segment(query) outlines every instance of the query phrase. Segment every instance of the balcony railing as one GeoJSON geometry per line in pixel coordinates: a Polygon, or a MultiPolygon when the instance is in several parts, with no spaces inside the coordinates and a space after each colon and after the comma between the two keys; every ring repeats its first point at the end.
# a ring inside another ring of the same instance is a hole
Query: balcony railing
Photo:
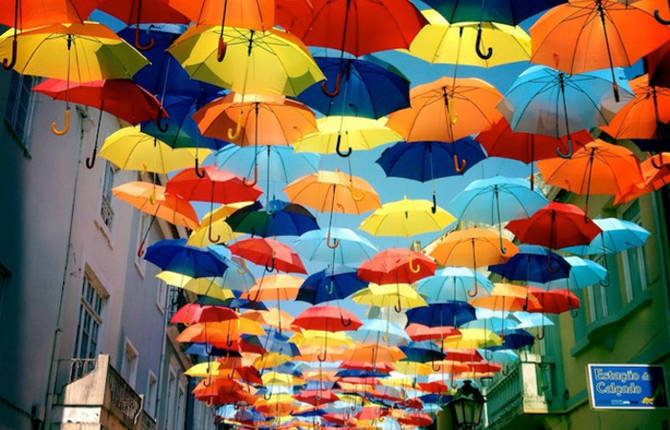
{"type": "Polygon", "coordinates": [[[114,215],[114,212],[112,208],[111,203],[104,195],[101,200],[101,207],[100,212],[101,218],[108,229],[111,229],[112,224],[114,215]]]}

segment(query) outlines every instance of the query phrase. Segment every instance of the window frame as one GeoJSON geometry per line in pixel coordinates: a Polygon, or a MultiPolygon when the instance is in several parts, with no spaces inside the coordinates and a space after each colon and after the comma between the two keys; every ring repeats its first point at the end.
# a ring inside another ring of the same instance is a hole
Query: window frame
{"type": "MultiPolygon", "coordinates": [[[[624,291],[626,299],[626,303],[630,303],[641,293],[647,289],[648,276],[647,269],[644,245],[638,247],[627,249],[620,252],[620,260],[622,268],[624,284],[624,291]],[[639,291],[634,288],[631,270],[631,253],[637,254],[637,261],[640,286],[639,291]]],[[[620,218],[641,226],[642,216],[642,210],[637,199],[620,208],[620,218]],[[627,212],[635,206],[636,204],[638,210],[636,215],[629,218],[625,216],[627,212]]]]}
{"type": "Polygon", "coordinates": [[[149,369],[147,373],[147,381],[144,400],[144,409],[152,418],[156,418],[157,401],[158,387],[158,379],[155,373],[150,369],[149,369]]]}
{"type": "Polygon", "coordinates": [[[8,129],[23,150],[26,157],[30,158],[32,123],[35,106],[35,95],[31,88],[40,80],[33,76],[20,74],[13,70],[7,95],[7,104],[3,115],[3,119],[8,129]],[[27,95],[25,114],[21,131],[17,130],[18,114],[18,109],[22,104],[22,95],[27,95]],[[15,91],[14,97],[11,97],[11,91],[15,91]],[[21,90],[24,88],[28,89],[25,93],[21,90]]]}
{"type": "Polygon", "coordinates": [[[100,334],[104,320],[103,316],[104,304],[107,298],[106,294],[98,287],[94,277],[85,270],[82,282],[82,288],[81,295],[79,299],[79,311],[75,335],[75,339],[73,357],[82,359],[93,358],[97,355],[100,342],[100,334]],[[83,336],[85,329],[87,338],[85,354],[82,354],[82,348],[83,336]],[[93,345],[93,354],[91,354],[91,338],[95,338],[93,345]],[[85,318],[89,317],[90,328],[86,329],[87,324],[85,318]]]}
{"type": "Polygon", "coordinates": [[[121,363],[121,367],[120,372],[128,384],[134,389],[136,388],[137,375],[138,371],[139,363],[139,351],[134,346],[127,336],[124,341],[124,345],[121,363]],[[132,359],[128,361],[129,353],[130,351],[133,355],[132,359]],[[128,362],[130,366],[130,369],[125,369],[128,362]]]}

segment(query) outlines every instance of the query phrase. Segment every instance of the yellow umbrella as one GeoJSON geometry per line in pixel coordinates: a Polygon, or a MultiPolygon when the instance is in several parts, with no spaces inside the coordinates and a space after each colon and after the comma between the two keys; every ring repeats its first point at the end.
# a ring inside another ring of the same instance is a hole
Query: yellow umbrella
{"type": "Polygon", "coordinates": [[[502,345],[502,339],[497,334],[490,330],[479,328],[459,328],[460,336],[449,337],[444,339],[443,348],[464,349],[482,348],[494,346],[502,345]]]}
{"type": "Polygon", "coordinates": [[[385,386],[397,387],[412,388],[416,386],[416,381],[411,377],[391,377],[389,378],[380,379],[380,383],[385,386]]]}
{"type": "MultiPolygon", "coordinates": [[[[173,148],[154,137],[141,132],[139,126],[131,127],[119,129],[108,137],[101,149],[99,155],[124,170],[134,170],[164,174],[177,170],[185,169],[193,165],[195,157],[195,148],[173,148]]],[[[200,149],[200,154],[206,156],[211,152],[207,149],[200,149]]]]}
{"type": "Polygon", "coordinates": [[[272,368],[280,366],[292,360],[293,358],[287,355],[275,352],[269,352],[260,357],[256,358],[253,364],[253,366],[260,370],[263,369],[272,368]]]}
{"type": "MultiPolygon", "coordinates": [[[[14,70],[21,74],[53,78],[73,82],[86,82],[114,78],[130,78],[140,69],[149,63],[141,54],[107,27],[99,23],[87,22],[85,23],[56,23],[41,27],[16,31],[17,37],[21,41],[16,52],[14,70]]],[[[10,58],[14,37],[14,30],[10,29],[0,36],[0,58],[10,58]]],[[[52,123],[52,131],[58,135],[64,135],[69,129],[70,110],[69,91],[66,91],[65,127],[61,130],[57,129],[56,124],[52,123]]]]}
{"type": "Polygon", "coordinates": [[[379,285],[370,283],[368,287],[356,292],[351,298],[356,303],[372,306],[387,307],[395,307],[396,311],[422,306],[427,306],[426,302],[416,291],[410,284],[391,284],[379,285]]]}
{"type": "Polygon", "coordinates": [[[188,290],[196,294],[210,297],[222,300],[230,299],[235,297],[231,290],[222,288],[221,285],[222,278],[194,278],[175,272],[163,271],[156,275],[156,277],[162,280],[168,285],[169,285],[188,290]]]}
{"type": "Polygon", "coordinates": [[[232,27],[225,27],[223,32],[227,45],[225,56],[220,63],[217,58],[218,42],[221,31],[221,26],[191,26],[176,40],[168,50],[181,64],[192,78],[230,89],[238,93],[271,94],[295,96],[316,82],[323,80],[324,76],[304,45],[297,37],[280,30],[257,31],[232,27]]]}
{"type": "Polygon", "coordinates": [[[187,245],[201,247],[205,247],[210,245],[229,242],[242,235],[233,232],[230,226],[225,221],[221,220],[217,222],[210,223],[208,218],[203,218],[201,227],[191,232],[187,241],[187,245]],[[216,241],[211,240],[216,236],[216,241]]]}
{"type": "Polygon", "coordinates": [[[456,220],[453,216],[443,209],[435,206],[428,200],[410,200],[405,197],[401,200],[384,204],[360,223],[359,229],[377,236],[402,236],[407,237],[429,232],[440,231],[456,220]]]}
{"type": "MultiPolygon", "coordinates": [[[[300,384],[304,382],[301,378],[294,377],[289,374],[285,374],[272,371],[263,374],[262,376],[263,386],[271,385],[290,386],[300,384]]],[[[291,401],[295,400],[291,396],[291,401]]]]}
{"type": "Polygon", "coordinates": [[[255,202],[250,201],[245,202],[238,202],[227,204],[222,205],[216,209],[210,212],[207,212],[203,217],[203,225],[205,220],[211,219],[213,222],[224,219],[224,220],[233,213],[242,208],[250,205],[255,202]]]}
{"type": "Polygon", "coordinates": [[[219,371],[220,363],[215,360],[214,361],[206,362],[199,363],[191,367],[184,372],[185,375],[193,377],[200,377],[204,378],[208,377],[219,376],[220,375],[219,371]]]}
{"type": "Polygon", "coordinates": [[[434,373],[434,371],[430,365],[423,363],[402,361],[391,363],[394,367],[396,372],[407,375],[418,375],[425,376],[434,373]]]}
{"type": "Polygon", "coordinates": [[[327,347],[332,347],[336,348],[343,347],[349,347],[354,344],[353,339],[344,332],[330,332],[318,330],[304,330],[301,332],[295,334],[288,340],[300,347],[310,346],[323,347],[327,343],[327,347]]]}
{"type": "Polygon", "coordinates": [[[386,126],[387,118],[374,119],[346,116],[329,116],[317,119],[318,132],[304,136],[294,143],[294,151],[299,152],[314,152],[326,154],[331,154],[336,152],[341,156],[346,157],[350,155],[353,150],[368,150],[380,145],[402,140],[401,136],[395,131],[386,126]]]}
{"type": "Polygon", "coordinates": [[[410,54],[431,63],[436,63],[488,67],[514,62],[530,60],[531,44],[530,36],[519,26],[513,26],[492,22],[461,22],[450,24],[435,10],[430,9],[423,11],[424,16],[429,20],[429,24],[423,27],[413,40],[409,48],[410,54]],[[483,58],[477,55],[476,51],[471,49],[477,43],[492,48],[495,54],[488,58],[483,58]],[[477,41],[478,34],[481,27],[481,40],[477,41]],[[470,49],[460,49],[465,46],[470,49]]]}

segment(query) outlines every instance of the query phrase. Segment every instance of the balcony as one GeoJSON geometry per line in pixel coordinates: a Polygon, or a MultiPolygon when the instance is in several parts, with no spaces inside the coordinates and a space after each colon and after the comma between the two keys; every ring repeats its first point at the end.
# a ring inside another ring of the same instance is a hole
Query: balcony
{"type": "Polygon", "coordinates": [[[82,359],[64,360],[59,363],[59,379],[61,388],[56,394],[56,401],[51,418],[52,428],[59,428],[63,430],[90,430],[97,429],[156,430],[156,423],[150,416],[142,411],[142,396],[138,395],[109,363],[109,356],[102,354],[95,359],[82,359]]]}
{"type": "Polygon", "coordinates": [[[496,429],[505,427],[513,423],[525,424],[533,420],[533,415],[542,415],[548,413],[552,398],[552,388],[551,379],[553,368],[552,363],[543,363],[539,357],[529,354],[525,361],[517,364],[509,369],[507,374],[499,376],[486,390],[487,406],[488,429],[496,429]]]}

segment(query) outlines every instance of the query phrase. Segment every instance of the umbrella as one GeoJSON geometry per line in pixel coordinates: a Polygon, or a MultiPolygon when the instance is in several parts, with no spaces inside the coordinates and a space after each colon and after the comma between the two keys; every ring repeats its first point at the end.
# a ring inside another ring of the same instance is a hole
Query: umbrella
{"type": "Polygon", "coordinates": [[[263,238],[247,238],[239,241],[233,244],[229,247],[231,254],[239,256],[264,267],[264,272],[271,272],[275,270],[284,272],[307,273],[298,255],[289,247],[273,239],[263,238]]]}
{"type": "Polygon", "coordinates": [[[86,159],[86,166],[90,169],[94,167],[99,133],[103,110],[133,125],[156,118],[160,119],[162,112],[162,108],[157,98],[140,86],[127,79],[108,79],[90,82],[71,84],[65,81],[54,79],[48,79],[34,87],[33,91],[47,95],[58,100],[68,100],[75,103],[93,107],[99,109],[94,150],[92,157],[86,159]]]}
{"type": "Polygon", "coordinates": [[[634,222],[613,218],[605,218],[601,219],[594,219],[593,222],[602,230],[587,244],[562,248],[562,251],[569,252],[580,255],[607,254],[620,252],[624,250],[644,245],[651,233],[634,222]]]}
{"type": "Polygon", "coordinates": [[[454,222],[455,218],[445,210],[426,200],[408,200],[405,196],[402,200],[386,203],[376,210],[361,222],[359,229],[376,236],[401,236],[408,237],[430,232],[441,231],[454,222]]]}
{"type": "Polygon", "coordinates": [[[21,74],[54,78],[66,81],[65,97],[66,105],[64,129],[60,130],[52,123],[52,132],[57,135],[65,135],[69,129],[70,105],[69,82],[87,82],[113,78],[131,78],[133,74],[148,63],[146,59],[107,27],[98,23],[88,22],[84,24],[70,23],[58,23],[21,31],[9,30],[0,36],[0,57],[7,58],[11,52],[16,51],[12,57],[13,69],[21,74]],[[22,42],[20,50],[15,47],[19,38],[22,42]],[[12,32],[16,33],[12,39],[12,32]]]}
{"type": "Polygon", "coordinates": [[[526,180],[518,178],[509,178],[497,176],[492,178],[475,180],[468,185],[453,198],[449,204],[449,209],[461,219],[494,225],[499,224],[499,244],[502,252],[505,253],[502,235],[502,223],[513,219],[528,218],[548,203],[542,192],[535,189],[529,189],[526,180]]]}
{"type": "Polygon", "coordinates": [[[255,284],[246,292],[242,294],[241,298],[248,298],[252,301],[266,301],[271,300],[282,301],[291,301],[295,299],[297,295],[299,287],[303,284],[304,279],[293,275],[283,274],[275,274],[257,279],[255,284]]]}
{"type": "Polygon", "coordinates": [[[438,13],[430,10],[422,12],[429,19],[430,23],[422,28],[412,42],[409,49],[409,53],[430,63],[438,63],[455,64],[454,76],[459,65],[488,67],[520,61],[527,61],[530,57],[531,49],[530,36],[520,27],[498,22],[466,22],[448,21],[438,13]],[[487,46],[492,55],[480,55],[480,46],[487,46]],[[462,49],[466,47],[475,46],[476,50],[462,49]]]}
{"type": "Polygon", "coordinates": [[[410,339],[408,335],[402,327],[389,321],[378,319],[369,319],[367,320],[362,320],[363,325],[352,333],[352,338],[362,343],[371,343],[378,344],[382,342],[388,345],[403,345],[409,343],[410,339]]]}
{"type": "Polygon", "coordinates": [[[413,308],[426,305],[425,300],[408,284],[387,284],[379,285],[370,283],[368,287],[360,290],[353,294],[351,298],[354,302],[370,306],[387,307],[393,307],[398,314],[404,309],[413,308]]]}
{"type": "Polygon", "coordinates": [[[501,275],[504,279],[525,281],[542,283],[546,283],[554,280],[568,278],[572,266],[562,257],[558,254],[546,248],[535,245],[519,245],[519,252],[504,264],[494,265],[489,266],[489,271],[501,275]]]}
{"type": "Polygon", "coordinates": [[[549,289],[561,286],[569,290],[582,289],[590,285],[594,285],[602,282],[606,279],[608,271],[602,266],[594,261],[574,256],[569,256],[564,258],[571,267],[568,278],[554,280],[544,284],[549,289]]]}
{"type": "Polygon", "coordinates": [[[310,85],[323,79],[323,75],[302,42],[294,35],[275,29],[260,31],[235,27],[205,26],[192,26],[173,43],[168,52],[176,58],[192,78],[242,93],[296,96],[310,85]],[[226,39],[227,45],[225,52],[218,48],[221,39],[226,39]]]}
{"type": "Polygon", "coordinates": [[[235,233],[227,223],[223,220],[213,221],[205,215],[201,222],[200,227],[191,232],[188,239],[187,244],[192,246],[203,247],[210,245],[229,242],[240,236],[240,233],[235,233]]]}
{"type": "Polygon", "coordinates": [[[546,183],[586,196],[585,211],[587,215],[590,194],[624,195],[632,188],[644,182],[637,157],[629,150],[619,145],[613,145],[598,139],[578,151],[569,159],[549,159],[538,162],[538,167],[546,183]]]}
{"type": "Polygon", "coordinates": [[[475,278],[477,278],[477,284],[482,287],[482,291],[478,291],[478,295],[484,296],[494,286],[487,277],[471,269],[464,267],[446,267],[438,271],[434,275],[417,281],[417,291],[428,299],[429,302],[441,302],[447,300],[468,301],[470,298],[467,292],[473,289],[475,282],[475,278]]]}
{"type": "Polygon", "coordinates": [[[615,79],[615,67],[624,66],[631,66],[642,57],[657,48],[670,39],[670,30],[656,20],[651,14],[632,5],[611,0],[576,0],[555,7],[544,15],[531,27],[530,32],[533,42],[532,62],[550,65],[571,75],[601,69],[610,68],[614,97],[618,103],[619,97],[618,85],[615,79]]]}
{"type": "Polygon", "coordinates": [[[216,154],[216,162],[219,168],[229,171],[241,176],[248,177],[253,175],[254,170],[258,171],[259,180],[264,178],[273,181],[287,183],[298,178],[318,171],[320,155],[309,153],[295,153],[292,148],[273,145],[269,145],[265,148],[245,147],[240,147],[236,145],[225,145],[216,154]]]}
{"type": "Polygon", "coordinates": [[[214,322],[230,320],[238,318],[238,314],[232,309],[222,306],[201,305],[194,303],[188,303],[177,310],[170,319],[170,324],[175,324],[179,323],[187,325],[204,322],[214,322]]]}
{"type": "Polygon", "coordinates": [[[350,156],[353,150],[368,150],[380,145],[401,140],[401,135],[387,126],[387,119],[384,117],[377,119],[363,118],[355,116],[328,116],[317,119],[318,132],[307,135],[295,142],[294,147],[295,152],[315,152],[325,154],[335,153],[344,158],[350,156]]]}
{"type": "Polygon", "coordinates": [[[211,26],[215,25],[240,27],[258,30],[263,30],[272,28],[275,22],[274,18],[275,14],[275,5],[273,1],[269,0],[226,0],[222,1],[214,0],[204,0],[200,2],[194,2],[187,0],[166,0],[168,5],[184,14],[197,25],[206,25],[211,26]]]}
{"type": "MultiPolygon", "coordinates": [[[[358,279],[356,270],[342,265],[330,266],[323,270],[310,275],[309,277],[305,279],[298,292],[296,300],[303,301],[313,304],[344,299],[359,290],[366,287],[367,283],[358,279]]],[[[340,246],[344,248],[345,244],[341,241],[340,246]]],[[[319,242],[324,243],[321,239],[319,242]]]]}
{"type": "MultiPolygon", "coordinates": [[[[194,278],[175,272],[163,271],[155,276],[169,285],[188,290],[196,294],[210,297],[224,301],[228,299],[232,299],[234,295],[231,289],[228,289],[231,275],[236,270],[227,270],[222,277],[194,278]]],[[[253,278],[251,278],[251,283],[253,283],[253,278]]],[[[248,274],[249,278],[252,275],[248,274]]]]}
{"type": "MultiPolygon", "coordinates": [[[[518,247],[504,237],[500,246],[501,236],[497,232],[486,229],[471,228],[464,230],[453,231],[434,242],[429,253],[437,262],[444,266],[458,266],[475,268],[505,262],[518,252],[518,247]]],[[[474,276],[474,291],[467,291],[468,296],[475,297],[478,292],[478,279],[474,276]]]]}
{"type": "MultiPolygon", "coordinates": [[[[408,141],[428,141],[432,140],[452,142],[485,129],[500,118],[500,114],[495,107],[502,100],[502,96],[495,87],[482,80],[474,78],[459,78],[451,79],[444,77],[430,83],[419,85],[411,89],[410,94],[411,107],[397,111],[389,115],[388,126],[396,130],[408,141]]],[[[456,165],[456,170],[461,172],[466,166],[456,165]]]]}
{"type": "Polygon", "coordinates": [[[358,270],[358,279],[380,284],[412,283],[427,276],[434,275],[437,265],[431,258],[421,253],[405,248],[391,248],[378,253],[369,260],[364,261],[360,266],[358,270]]]}
{"type": "Polygon", "coordinates": [[[490,330],[478,328],[462,328],[460,331],[460,335],[445,339],[443,346],[444,349],[453,349],[457,350],[483,348],[502,344],[502,339],[497,334],[490,330]]]}
{"type": "Polygon", "coordinates": [[[573,293],[568,290],[560,290],[560,289],[548,291],[540,288],[529,286],[528,289],[529,296],[534,298],[540,303],[542,312],[547,313],[557,314],[565,312],[569,310],[579,309],[580,305],[580,300],[573,293]]]}
{"type": "MultiPolygon", "coordinates": [[[[291,327],[294,318],[291,315],[277,307],[278,308],[272,308],[265,310],[256,310],[248,311],[241,315],[241,317],[249,318],[259,322],[264,325],[278,329],[280,335],[283,330],[283,327],[291,327]]],[[[263,345],[264,349],[269,349],[264,343],[263,345]]]]}
{"type": "Polygon", "coordinates": [[[400,348],[406,356],[402,361],[416,362],[423,363],[430,361],[442,360],[447,356],[442,352],[441,348],[434,343],[429,341],[411,341],[407,346],[401,345],[400,348]]]}
{"type": "Polygon", "coordinates": [[[458,336],[460,332],[455,327],[447,326],[430,327],[422,324],[412,323],[407,326],[406,331],[407,335],[414,341],[431,340],[439,340],[453,336],[458,336]]]}
{"type": "Polygon", "coordinates": [[[319,229],[314,216],[306,209],[300,205],[279,200],[271,200],[267,208],[263,209],[262,205],[257,202],[238,210],[227,217],[226,221],[234,231],[263,237],[278,236],[299,236],[306,232],[319,229]]]}
{"type": "MultiPolygon", "coordinates": [[[[297,327],[310,330],[320,330],[328,332],[334,332],[352,330],[358,329],[363,323],[355,315],[339,307],[327,306],[313,306],[300,313],[294,320],[293,324],[297,327]]],[[[316,356],[320,363],[327,360],[328,345],[327,344],[328,337],[324,336],[324,353],[316,356]]]]}
{"type": "MultiPolygon", "coordinates": [[[[531,190],[534,186],[533,161],[556,157],[556,149],[566,154],[568,142],[568,137],[557,138],[540,134],[513,131],[505,118],[501,118],[488,129],[478,134],[476,138],[484,148],[489,157],[501,157],[515,159],[527,163],[531,163],[531,190]]],[[[579,150],[593,139],[587,130],[570,134],[569,138],[573,145],[573,149],[579,150]]]]}
{"type": "Polygon", "coordinates": [[[154,264],[163,270],[174,272],[197,278],[204,277],[220,276],[225,272],[228,267],[220,256],[209,248],[204,250],[186,245],[186,239],[164,239],[148,247],[144,258],[148,261],[154,264]]]}
{"type": "Polygon", "coordinates": [[[533,345],[535,341],[535,336],[522,329],[515,329],[505,332],[503,343],[500,345],[491,346],[486,348],[495,351],[510,349],[518,349],[529,346],[533,345]]]}
{"type": "MultiPolygon", "coordinates": [[[[125,127],[116,131],[106,138],[99,155],[125,170],[135,170],[143,172],[151,172],[163,174],[177,170],[183,169],[193,165],[196,153],[193,148],[174,148],[152,136],[141,132],[139,127],[125,127]]],[[[210,150],[201,150],[200,154],[208,155],[210,150]]]]}
{"type": "Polygon", "coordinates": [[[332,227],[330,231],[322,230],[312,230],[305,233],[296,240],[295,245],[308,260],[317,261],[328,262],[332,264],[356,264],[373,257],[378,250],[373,244],[353,230],[345,228],[332,227]],[[328,246],[332,238],[338,245],[334,247],[328,246]]]}
{"type": "Polygon", "coordinates": [[[405,76],[392,65],[370,56],[363,59],[340,59],[329,57],[315,57],[315,61],[325,75],[328,82],[337,82],[337,77],[340,76],[340,89],[336,87],[333,92],[328,91],[325,81],[320,84],[315,84],[305,90],[298,96],[298,100],[326,115],[355,116],[370,118],[380,118],[396,110],[409,106],[409,82],[405,76]]]}
{"type": "Polygon", "coordinates": [[[406,312],[409,323],[417,323],[431,327],[459,326],[476,319],[475,309],[466,302],[458,301],[446,301],[438,303],[432,303],[426,306],[410,309],[406,312]]]}
{"type": "Polygon", "coordinates": [[[606,71],[600,70],[572,76],[545,66],[532,66],[521,74],[506,93],[505,98],[498,107],[505,117],[514,131],[547,135],[557,138],[569,135],[567,153],[561,152],[561,148],[557,148],[557,154],[564,158],[570,158],[573,152],[571,134],[576,130],[582,130],[608,123],[633,95],[627,83],[622,69],[617,69],[614,78],[606,71]],[[613,99],[610,90],[614,82],[619,89],[620,101],[613,99]]]}

